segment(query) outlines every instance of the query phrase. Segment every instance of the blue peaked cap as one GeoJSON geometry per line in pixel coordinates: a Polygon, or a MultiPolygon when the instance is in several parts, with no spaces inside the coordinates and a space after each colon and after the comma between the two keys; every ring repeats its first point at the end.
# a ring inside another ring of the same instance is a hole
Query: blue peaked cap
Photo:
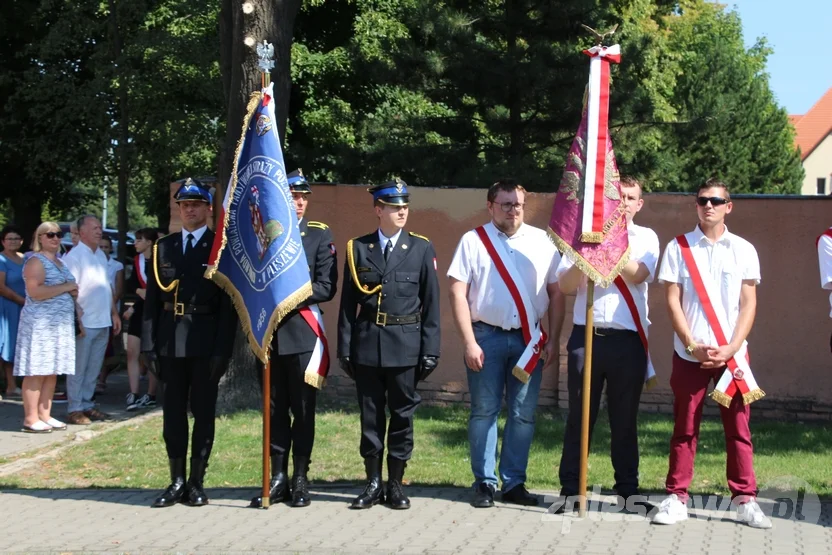
{"type": "Polygon", "coordinates": [[[176,202],[187,201],[200,201],[212,204],[213,198],[211,190],[199,181],[191,178],[187,178],[174,195],[174,199],[176,202]]]}
{"type": "Polygon", "coordinates": [[[407,184],[399,178],[396,178],[389,182],[368,188],[368,190],[373,196],[374,201],[378,201],[384,204],[393,205],[405,205],[409,204],[409,194],[407,188],[407,184]]]}
{"type": "Polygon", "coordinates": [[[288,185],[291,192],[294,192],[311,194],[312,192],[309,184],[302,172],[301,168],[288,174],[287,177],[288,185]]]}

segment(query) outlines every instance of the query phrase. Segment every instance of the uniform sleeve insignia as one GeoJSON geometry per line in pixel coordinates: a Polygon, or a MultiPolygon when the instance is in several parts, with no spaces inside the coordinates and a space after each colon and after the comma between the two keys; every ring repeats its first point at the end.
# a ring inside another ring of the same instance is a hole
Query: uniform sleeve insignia
{"type": "Polygon", "coordinates": [[[429,238],[425,236],[413,232],[409,232],[409,235],[413,236],[424,240],[430,242],[429,238]]]}
{"type": "Polygon", "coordinates": [[[336,248],[334,242],[330,242],[329,245],[329,249],[331,254],[334,256],[336,255],[336,248]]]}
{"type": "Polygon", "coordinates": [[[328,229],[327,225],[321,222],[315,221],[308,221],[306,226],[322,229],[328,229]]]}
{"type": "Polygon", "coordinates": [[[437,260],[435,256],[433,259],[434,270],[437,271],[437,260]]]}

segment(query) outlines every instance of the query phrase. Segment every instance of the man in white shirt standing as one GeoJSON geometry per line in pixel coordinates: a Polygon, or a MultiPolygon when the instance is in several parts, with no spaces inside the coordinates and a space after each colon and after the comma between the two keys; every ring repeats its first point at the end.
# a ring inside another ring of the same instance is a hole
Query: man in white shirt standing
{"type": "MultiPolygon", "coordinates": [[[[832,226],[817,239],[817,245],[820,273],[821,287],[826,290],[832,290],[832,226]]],[[[829,294],[830,305],[832,308],[832,293],[829,294]]],[[[832,335],[830,338],[830,350],[832,350],[832,335]]],[[[830,318],[832,318],[832,309],[830,309],[830,318]]]]}
{"type": "MultiPolygon", "coordinates": [[[[653,281],[660,253],[658,236],[653,230],[634,224],[633,219],[643,206],[642,190],[638,180],[623,177],[620,182],[628,228],[630,260],[620,273],[621,278],[608,288],[595,287],[593,310],[594,326],[592,380],[590,391],[590,438],[598,414],[603,386],[606,380],[611,437],[611,456],[617,494],[626,499],[639,495],[639,456],[637,431],[639,402],[648,372],[648,355],[645,344],[649,322],[647,315],[648,283],[653,281]]],[[[568,498],[578,494],[580,454],[582,391],[584,370],[587,278],[572,261],[564,256],[557,270],[558,284],[565,295],[577,291],[573,315],[574,328],[567,344],[569,410],[560,465],[561,496],[568,498]]]]}
{"type": "Polygon", "coordinates": [[[115,334],[120,333],[121,321],[115,309],[109,277],[107,257],[99,247],[102,231],[101,222],[94,216],[82,216],[77,223],[80,240],[77,246],[62,259],[77,280],[79,289],[77,301],[83,311],[82,326],[84,333],[76,339],[76,375],[67,376],[68,424],[88,425],[93,421],[107,420],[110,416],[96,409],[92,400],[98,375],[102,367],[111,326],[115,334]]]}
{"type": "Polygon", "coordinates": [[[752,328],[756,310],[756,286],[761,278],[758,255],[752,244],[728,231],[724,222],[733,207],[727,185],[712,178],[699,188],[696,201],[699,224],[694,230],[671,241],[666,248],[658,278],[666,284],[666,299],[675,337],[670,384],[674,394],[674,429],[670,444],[669,470],[666,481],[667,496],[652,521],[658,524],[674,524],[687,518],[688,488],[693,476],[695,456],[703,405],[710,380],[717,383],[712,396],[721,406],[721,415],[726,440],[728,485],[740,520],[755,528],[770,528],[772,524],[756,502],[757,487],[753,464],[753,447],[749,425],[750,403],[764,394],[757,388],[748,362],[747,337],[752,328]]]}
{"type": "Polygon", "coordinates": [[[450,282],[450,299],[455,324],[464,342],[464,353],[471,403],[468,429],[474,491],[473,507],[491,508],[498,482],[495,470],[497,450],[497,422],[504,391],[508,410],[499,467],[503,501],[523,505],[538,505],[538,500],[525,489],[528,456],[534,432],[535,414],[544,366],[557,368],[560,335],[565,311],[565,302],[556,282],[555,271],[561,258],[544,230],[523,223],[526,190],[514,181],[502,180],[489,187],[487,198],[487,207],[492,221],[469,232],[461,238],[447,274],[450,282]],[[540,321],[549,308],[548,340],[543,332],[540,321]]]}

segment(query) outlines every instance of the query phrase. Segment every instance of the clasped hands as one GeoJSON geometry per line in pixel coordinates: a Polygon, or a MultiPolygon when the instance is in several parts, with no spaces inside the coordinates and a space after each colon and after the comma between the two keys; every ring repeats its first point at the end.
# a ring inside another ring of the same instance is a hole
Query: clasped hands
{"type": "Polygon", "coordinates": [[[730,345],[716,346],[697,343],[692,354],[701,364],[701,368],[706,369],[710,369],[719,368],[726,365],[731,358],[736,354],[737,350],[730,345]]]}

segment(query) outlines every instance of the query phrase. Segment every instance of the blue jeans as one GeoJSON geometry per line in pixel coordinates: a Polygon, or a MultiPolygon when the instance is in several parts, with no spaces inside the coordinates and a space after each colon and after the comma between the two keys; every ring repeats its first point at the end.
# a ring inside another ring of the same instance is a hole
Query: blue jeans
{"type": "Polygon", "coordinates": [[[66,386],[68,403],[67,412],[87,411],[95,407],[92,397],[95,393],[95,385],[105,358],[108,341],[111,331],[111,327],[105,328],[86,328],[84,337],[76,337],[76,349],[75,374],[67,376],[66,386]]]}
{"type": "Polygon", "coordinates": [[[468,384],[471,397],[471,408],[468,430],[472,471],[475,477],[474,488],[485,481],[493,490],[497,488],[495,469],[498,454],[497,443],[497,421],[505,389],[508,415],[503,438],[499,469],[503,493],[525,483],[529,452],[534,433],[535,415],[542,378],[542,361],[540,361],[525,384],[512,375],[512,370],[525,348],[521,330],[508,331],[476,321],[473,325],[475,338],[485,357],[483,367],[478,373],[467,367],[468,384]]]}

